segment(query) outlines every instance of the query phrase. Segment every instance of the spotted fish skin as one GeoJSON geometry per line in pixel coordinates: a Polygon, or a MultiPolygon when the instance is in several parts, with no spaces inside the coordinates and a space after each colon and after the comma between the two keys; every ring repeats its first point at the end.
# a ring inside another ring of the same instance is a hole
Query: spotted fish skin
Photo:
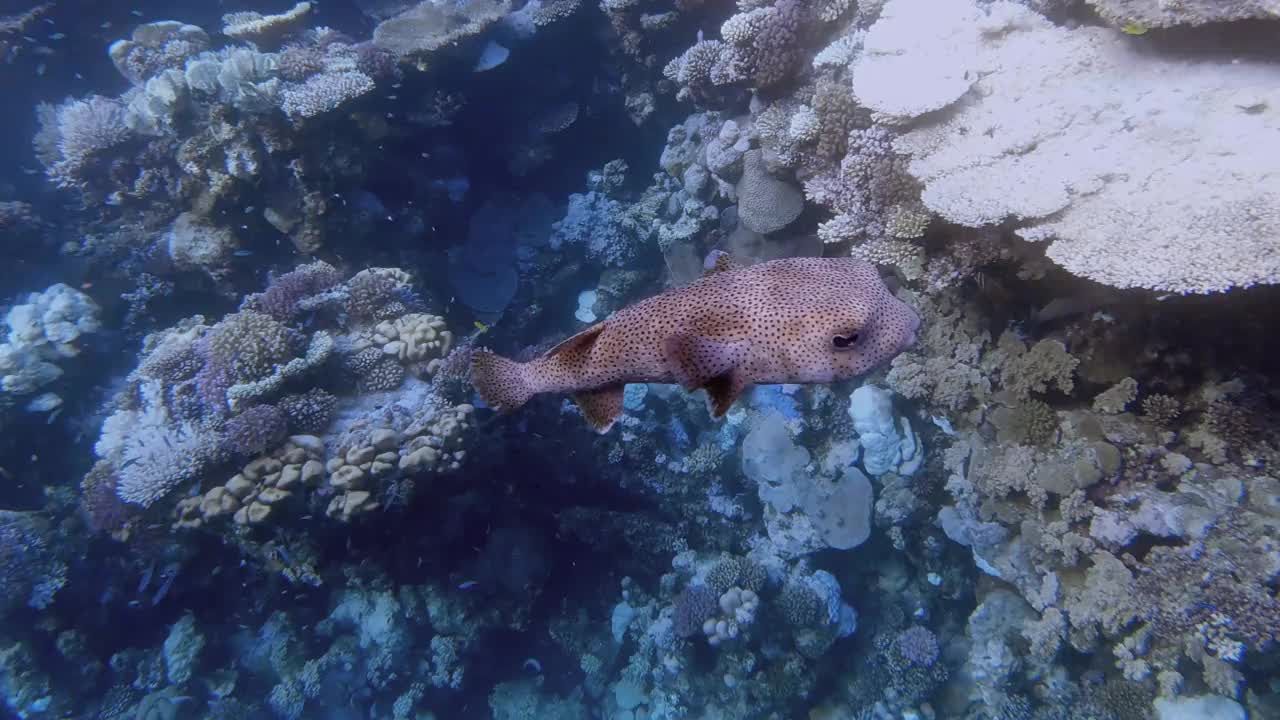
{"type": "Polygon", "coordinates": [[[482,350],[473,358],[473,383],[485,402],[499,411],[511,412],[539,393],[571,393],[596,431],[606,432],[622,413],[622,391],[627,383],[677,383],[689,390],[704,388],[712,416],[721,417],[752,384],[828,383],[868,373],[914,343],[920,317],[910,307],[892,295],[870,263],[852,258],[790,258],[717,272],[692,283],[633,304],[556,346],[538,359],[521,364],[482,350]]]}

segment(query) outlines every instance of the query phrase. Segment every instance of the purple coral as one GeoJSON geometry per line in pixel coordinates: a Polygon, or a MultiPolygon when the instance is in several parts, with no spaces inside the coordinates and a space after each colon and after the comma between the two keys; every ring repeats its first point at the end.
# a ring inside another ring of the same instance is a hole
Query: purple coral
{"type": "Polygon", "coordinates": [[[938,658],[940,650],[935,634],[927,628],[920,626],[912,626],[898,635],[895,643],[898,651],[902,658],[915,665],[925,667],[932,666],[938,658]]]}
{"type": "Polygon", "coordinates": [[[219,416],[228,410],[227,392],[233,383],[229,368],[224,364],[216,361],[212,358],[206,357],[204,364],[195,377],[195,383],[197,395],[207,411],[219,416]]]}
{"type": "Polygon", "coordinates": [[[317,261],[299,267],[275,279],[264,292],[247,296],[241,306],[241,310],[258,310],[280,321],[288,321],[298,314],[304,301],[337,286],[342,280],[341,274],[332,266],[322,261],[317,261]]]}
{"type": "Polygon", "coordinates": [[[255,455],[274,448],[282,442],[288,433],[288,425],[286,415],[273,405],[258,405],[249,408],[226,423],[223,439],[224,447],[231,452],[243,455],[255,455]]]}
{"type": "Polygon", "coordinates": [[[705,621],[713,616],[718,608],[718,600],[714,592],[702,585],[693,585],[688,587],[677,596],[674,603],[673,630],[680,637],[691,637],[701,632],[705,621]]]}
{"type": "Polygon", "coordinates": [[[121,499],[116,492],[117,480],[111,463],[100,461],[90,471],[82,481],[81,485],[82,491],[80,504],[86,523],[94,532],[111,533],[123,530],[136,515],[121,499]]]}

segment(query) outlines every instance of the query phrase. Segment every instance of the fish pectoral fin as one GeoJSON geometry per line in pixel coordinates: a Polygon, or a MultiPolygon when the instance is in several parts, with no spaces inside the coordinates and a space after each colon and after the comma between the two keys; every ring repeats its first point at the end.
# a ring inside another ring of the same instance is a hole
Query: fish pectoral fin
{"type": "Polygon", "coordinates": [[[743,372],[732,371],[712,378],[702,386],[707,395],[708,410],[714,419],[720,419],[725,415],[736,401],[752,384],[743,377],[743,372]]]}
{"type": "Polygon", "coordinates": [[[749,343],[745,341],[719,341],[684,333],[676,333],[664,339],[663,350],[668,370],[687,391],[703,386],[714,378],[730,373],[748,358],[749,343]]]}
{"type": "Polygon", "coordinates": [[[704,260],[704,265],[703,276],[713,275],[717,273],[726,272],[739,269],[739,265],[733,260],[729,253],[719,250],[713,250],[704,260]]]}
{"type": "Polygon", "coordinates": [[[592,390],[575,393],[573,397],[589,425],[598,433],[602,434],[607,433],[621,416],[623,412],[623,408],[625,384],[610,385],[592,390]]]}

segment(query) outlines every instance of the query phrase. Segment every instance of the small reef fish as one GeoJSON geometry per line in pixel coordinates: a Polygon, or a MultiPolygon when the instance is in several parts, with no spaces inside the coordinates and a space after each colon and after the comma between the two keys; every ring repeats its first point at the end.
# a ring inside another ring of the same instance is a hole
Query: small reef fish
{"type": "Polygon", "coordinates": [[[690,284],[638,302],[566,340],[535,360],[522,364],[481,349],[472,358],[472,382],[485,403],[500,412],[512,412],[539,393],[571,393],[587,421],[598,433],[606,433],[622,415],[626,383],[678,383],[687,390],[705,389],[709,412],[720,419],[743,393],[754,384],[826,383],[857,377],[881,365],[915,342],[920,316],[891,293],[872,264],[853,258],[788,258],[736,269],[722,253],[706,276],[690,284]]]}

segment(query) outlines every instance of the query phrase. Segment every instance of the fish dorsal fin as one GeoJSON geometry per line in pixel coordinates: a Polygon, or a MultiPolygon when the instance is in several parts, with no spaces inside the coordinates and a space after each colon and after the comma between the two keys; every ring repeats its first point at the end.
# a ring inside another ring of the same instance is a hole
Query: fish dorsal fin
{"type": "Polygon", "coordinates": [[[610,430],[623,413],[625,384],[614,384],[592,390],[575,393],[573,398],[583,414],[587,422],[597,433],[604,434],[610,430]]]}
{"type": "Polygon", "coordinates": [[[747,359],[749,348],[748,341],[719,341],[685,333],[676,333],[663,340],[663,351],[667,367],[678,383],[689,391],[703,386],[710,380],[734,370],[747,359]]]}
{"type": "Polygon", "coordinates": [[[594,325],[564,340],[546,352],[542,357],[548,357],[572,351],[576,349],[588,347],[593,344],[605,327],[605,323],[601,322],[594,325]]]}
{"type": "Polygon", "coordinates": [[[719,250],[713,250],[708,254],[704,260],[703,277],[719,273],[738,269],[739,265],[733,261],[729,253],[719,250]]]}

